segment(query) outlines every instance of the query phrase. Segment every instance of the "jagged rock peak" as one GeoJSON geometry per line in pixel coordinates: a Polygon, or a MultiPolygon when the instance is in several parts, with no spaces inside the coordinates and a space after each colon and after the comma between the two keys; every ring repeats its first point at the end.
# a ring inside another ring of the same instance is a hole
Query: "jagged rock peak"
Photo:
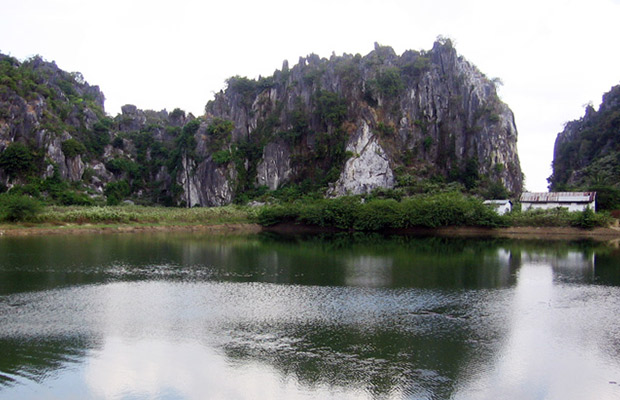
{"type": "MultiPolygon", "coordinates": [[[[474,181],[496,182],[515,194],[521,191],[523,180],[516,147],[517,131],[512,111],[498,98],[494,84],[472,64],[457,54],[450,40],[443,39],[436,42],[430,51],[409,50],[398,56],[391,47],[375,44],[375,49],[365,56],[345,54],[324,59],[315,54],[300,58],[295,66],[277,71],[272,76],[255,80],[237,76],[227,80],[227,88],[216,95],[205,107],[207,118],[221,118],[233,121],[232,141],[260,143],[262,149],[267,142],[293,136],[296,143],[289,143],[290,160],[283,161],[291,170],[278,174],[289,178],[279,181],[279,186],[314,178],[323,184],[340,182],[336,187],[342,187],[344,176],[355,176],[345,169],[356,164],[333,153],[310,165],[300,161],[307,160],[307,155],[321,149],[321,140],[328,136],[335,152],[344,153],[354,145],[356,134],[366,123],[373,143],[384,152],[390,169],[396,171],[395,183],[402,174],[412,176],[419,180],[439,176],[449,180],[459,180],[474,184],[467,175],[466,166],[475,165],[474,181]]],[[[264,175],[265,168],[260,168],[255,182],[274,182],[264,175]]],[[[391,184],[378,182],[364,191],[391,184]]]]}
{"type": "Polygon", "coordinates": [[[368,55],[333,54],[327,59],[311,53],[291,68],[287,61],[272,76],[253,79],[237,76],[228,79],[226,88],[207,104],[204,115],[197,118],[177,108],[171,112],[143,110],[128,103],[115,118],[105,115],[101,91],[85,82],[81,74],[62,72],[56,65],[37,58],[21,63],[9,57],[0,57],[0,190],[23,184],[32,178],[79,181],[92,196],[104,196],[109,200],[128,198],[145,203],[194,206],[212,206],[244,201],[274,190],[290,193],[337,196],[345,194],[367,195],[380,188],[413,195],[441,183],[475,192],[520,192],[523,181],[516,149],[517,132],[512,112],[497,96],[494,85],[475,66],[457,54],[449,40],[439,40],[430,51],[409,50],[398,56],[391,47],[377,45],[368,55]],[[34,166],[17,172],[7,158],[13,151],[35,161],[34,166]]]}

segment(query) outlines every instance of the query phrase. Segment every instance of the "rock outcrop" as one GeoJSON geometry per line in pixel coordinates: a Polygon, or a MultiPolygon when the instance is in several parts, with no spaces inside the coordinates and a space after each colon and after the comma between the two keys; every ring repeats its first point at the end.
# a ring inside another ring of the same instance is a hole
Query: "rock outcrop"
{"type": "Polygon", "coordinates": [[[371,193],[375,188],[393,188],[395,182],[393,172],[390,166],[390,161],[386,153],[380,145],[377,139],[371,132],[367,123],[362,122],[358,131],[351,139],[347,145],[347,150],[354,155],[346,161],[342,172],[339,178],[336,182],[328,191],[329,196],[339,197],[344,195],[367,194],[371,193]]]}
{"type": "Polygon", "coordinates": [[[287,63],[271,77],[255,80],[239,77],[230,78],[226,91],[221,92],[206,106],[207,117],[227,119],[234,123],[230,142],[255,145],[263,157],[243,157],[252,182],[272,190],[287,184],[298,184],[310,179],[322,186],[329,186],[329,195],[366,194],[377,188],[391,188],[398,184],[399,176],[406,175],[422,180],[440,176],[447,180],[466,180],[467,166],[476,165],[475,178],[502,185],[513,193],[521,192],[523,181],[517,150],[517,131],[513,113],[497,96],[494,82],[488,79],[472,64],[458,54],[448,39],[436,43],[430,52],[408,51],[398,57],[391,48],[377,45],[374,51],[364,57],[357,55],[333,56],[327,60],[314,55],[303,58],[290,70],[287,63]]]}
{"type": "Polygon", "coordinates": [[[291,165],[291,158],[290,147],[282,142],[271,142],[266,145],[263,151],[262,159],[259,162],[257,168],[257,184],[260,186],[265,186],[270,190],[275,190],[285,184],[289,183],[293,173],[291,165]]]}
{"type": "Polygon", "coordinates": [[[134,201],[171,205],[202,206],[222,205],[287,186],[331,196],[370,193],[377,188],[397,188],[431,179],[463,182],[470,190],[494,183],[514,193],[521,192],[522,178],[516,147],[517,135],[513,113],[497,96],[494,83],[456,52],[449,40],[440,40],[428,51],[408,51],[398,57],[391,48],[377,45],[367,56],[345,54],[327,59],[312,55],[301,58],[293,68],[286,62],[271,76],[256,80],[234,76],[206,107],[204,115],[197,118],[178,109],[171,112],[142,110],[132,105],[122,106],[122,113],[113,118],[104,114],[104,97],[97,86],[90,86],[79,73],[68,73],[38,57],[21,63],[11,57],[0,56],[2,80],[0,86],[0,188],[24,185],[32,177],[79,182],[92,196],[131,197],[134,201]],[[20,170],[2,158],[2,154],[13,144],[22,144],[10,151],[25,151],[34,162],[35,168],[20,170]]]}
{"type": "Polygon", "coordinates": [[[584,190],[595,187],[599,188],[604,186],[620,188],[620,123],[620,85],[616,85],[604,96],[598,112],[590,105],[586,106],[585,115],[580,119],[566,123],[563,131],[559,133],[556,139],[554,148],[553,173],[548,179],[551,190],[557,191],[576,190],[584,190]]]}

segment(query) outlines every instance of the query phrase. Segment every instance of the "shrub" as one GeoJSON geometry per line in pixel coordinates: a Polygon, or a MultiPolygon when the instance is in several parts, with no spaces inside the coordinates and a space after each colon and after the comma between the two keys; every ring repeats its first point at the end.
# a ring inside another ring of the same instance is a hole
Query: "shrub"
{"type": "Polygon", "coordinates": [[[137,177],[139,174],[139,166],[137,163],[130,160],[126,158],[115,158],[108,161],[105,165],[108,170],[114,174],[118,174],[125,173],[132,177],[137,177]]]}
{"type": "Polygon", "coordinates": [[[250,79],[246,77],[242,77],[237,75],[226,80],[227,86],[227,90],[241,94],[242,100],[242,105],[247,107],[251,106],[251,102],[253,97],[256,93],[258,84],[255,80],[250,79]]]}
{"type": "Polygon", "coordinates": [[[587,206],[587,208],[577,215],[572,221],[572,225],[584,229],[592,229],[596,226],[595,215],[591,208],[587,206]]]}
{"type": "Polygon", "coordinates": [[[471,158],[468,158],[465,163],[461,172],[460,181],[464,184],[467,189],[471,189],[477,186],[479,178],[479,166],[478,159],[475,157],[471,158]]]}
{"type": "Polygon", "coordinates": [[[559,208],[550,210],[530,210],[523,212],[514,212],[507,217],[513,226],[538,226],[561,227],[567,227],[571,226],[586,229],[591,229],[595,227],[602,227],[607,226],[610,222],[610,215],[604,212],[594,213],[592,209],[587,209],[581,212],[570,212],[565,208],[559,208]]]}
{"type": "Polygon", "coordinates": [[[355,230],[370,231],[376,231],[389,228],[395,228],[402,227],[402,204],[393,199],[389,199],[385,200],[376,200],[363,205],[355,215],[356,219],[354,224],[355,230]]]}
{"type": "Polygon", "coordinates": [[[93,205],[93,200],[89,196],[85,194],[72,191],[62,191],[58,197],[58,202],[63,205],[85,205],[83,206],[93,205]]]}
{"type": "Polygon", "coordinates": [[[321,90],[319,90],[314,96],[313,100],[316,107],[316,114],[321,120],[326,125],[330,124],[337,127],[345,120],[347,113],[347,104],[344,99],[340,97],[337,93],[321,90]]]}
{"type": "Polygon", "coordinates": [[[324,226],[334,226],[341,229],[348,229],[353,228],[357,219],[357,212],[361,204],[359,199],[354,197],[343,197],[324,201],[322,205],[323,209],[323,213],[325,216],[324,226]]]}
{"type": "Polygon", "coordinates": [[[169,114],[170,119],[184,119],[186,114],[185,113],[184,111],[178,108],[176,108],[169,114]]]}
{"type": "Polygon", "coordinates": [[[419,55],[414,61],[403,66],[403,74],[413,79],[417,79],[420,75],[429,70],[432,64],[429,57],[419,55]]]}
{"type": "Polygon", "coordinates": [[[216,152],[222,149],[231,142],[232,136],[232,132],[234,129],[234,125],[232,121],[220,118],[214,118],[207,127],[206,131],[208,135],[209,139],[207,146],[209,151],[216,152]]]}
{"type": "Polygon", "coordinates": [[[401,70],[397,67],[389,67],[379,73],[376,80],[376,84],[377,88],[381,94],[389,98],[397,96],[404,88],[404,84],[401,77],[401,70]]]}
{"type": "Polygon", "coordinates": [[[433,137],[426,135],[422,141],[422,146],[425,152],[428,152],[433,144],[433,139],[431,138],[433,137]]]}
{"type": "Polygon", "coordinates": [[[211,136],[218,138],[227,138],[231,133],[234,129],[234,125],[232,121],[220,118],[214,118],[207,128],[207,133],[211,136]]]}
{"type": "Polygon", "coordinates": [[[620,209],[620,189],[619,189],[612,186],[598,185],[587,188],[590,191],[596,191],[596,210],[609,210],[620,209]]]}
{"type": "Polygon", "coordinates": [[[103,155],[105,148],[110,142],[110,130],[113,124],[112,120],[108,118],[104,118],[94,124],[93,127],[92,133],[83,138],[85,142],[85,147],[89,153],[95,154],[100,156],[103,155]]]}
{"type": "Polygon", "coordinates": [[[387,137],[394,136],[396,132],[394,127],[391,125],[386,124],[382,122],[379,122],[376,127],[376,129],[381,136],[387,137]]]}
{"type": "Polygon", "coordinates": [[[25,145],[18,142],[13,142],[0,154],[0,166],[10,177],[27,176],[33,172],[33,168],[34,156],[31,150],[25,145]]]}
{"type": "Polygon", "coordinates": [[[79,141],[72,138],[62,142],[61,147],[62,151],[67,158],[72,158],[85,153],[86,149],[84,145],[79,141]]]}
{"type": "Polygon", "coordinates": [[[213,162],[219,165],[229,163],[232,159],[232,153],[228,150],[222,150],[216,152],[212,154],[212,158],[213,162]]]}
{"type": "Polygon", "coordinates": [[[37,200],[25,195],[3,194],[5,195],[0,196],[0,219],[13,222],[31,220],[42,210],[42,204],[37,200]]]}
{"type": "Polygon", "coordinates": [[[111,182],[106,185],[104,192],[107,198],[107,205],[118,205],[123,199],[127,197],[131,194],[131,190],[129,185],[126,180],[120,180],[115,182],[111,182]]]}
{"type": "Polygon", "coordinates": [[[124,148],[124,144],[123,139],[121,136],[117,136],[113,139],[112,144],[113,148],[122,149],[124,148]]]}
{"type": "Polygon", "coordinates": [[[483,193],[483,197],[487,199],[506,199],[510,197],[510,194],[504,185],[501,182],[497,181],[489,184],[487,188],[483,193]]]}
{"type": "Polygon", "coordinates": [[[610,214],[602,212],[596,213],[588,207],[584,211],[580,212],[572,213],[573,218],[570,225],[583,229],[592,229],[596,227],[604,227],[609,225],[610,221],[610,214]]]}
{"type": "Polygon", "coordinates": [[[288,204],[286,205],[279,205],[263,207],[257,214],[257,222],[261,225],[266,226],[270,226],[274,225],[278,223],[295,221],[299,215],[299,211],[298,207],[292,204],[288,204]]]}
{"type": "Polygon", "coordinates": [[[481,200],[456,193],[446,193],[432,196],[420,196],[399,202],[393,199],[378,199],[363,203],[356,197],[343,197],[336,199],[325,199],[302,204],[296,203],[292,204],[273,206],[265,206],[259,213],[258,223],[266,226],[273,225],[279,222],[297,222],[305,224],[344,229],[352,229],[364,231],[377,231],[387,229],[421,227],[433,228],[445,226],[469,226],[492,227],[506,226],[509,222],[507,218],[499,216],[492,210],[484,205],[481,200]]]}
{"type": "Polygon", "coordinates": [[[557,209],[545,210],[527,210],[523,212],[513,212],[510,216],[511,223],[515,226],[562,226],[570,226],[571,216],[567,209],[563,208],[555,208],[557,209]]]}
{"type": "Polygon", "coordinates": [[[22,185],[14,185],[9,191],[10,194],[17,195],[24,195],[36,198],[38,198],[41,196],[40,187],[39,183],[34,180],[34,182],[30,182],[26,184],[22,185]]]}

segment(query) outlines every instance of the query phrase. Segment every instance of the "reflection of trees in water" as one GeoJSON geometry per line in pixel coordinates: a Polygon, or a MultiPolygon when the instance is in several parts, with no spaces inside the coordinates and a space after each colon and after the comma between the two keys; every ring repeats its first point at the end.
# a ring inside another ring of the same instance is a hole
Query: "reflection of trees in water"
{"type": "Polygon", "coordinates": [[[232,332],[233,338],[225,347],[227,356],[235,359],[250,360],[269,364],[286,376],[292,376],[303,385],[309,387],[324,385],[335,387],[358,387],[373,395],[384,395],[401,390],[413,394],[432,393],[440,398],[448,398],[451,390],[450,382],[456,377],[456,368],[449,369],[462,361],[454,359],[466,357],[467,349],[462,342],[450,341],[441,342],[431,337],[410,335],[405,332],[384,328],[369,331],[361,327],[326,326],[321,325],[272,326],[236,327],[232,332]],[[437,370],[444,371],[444,376],[436,375],[437,370]]]}
{"type": "Polygon", "coordinates": [[[270,262],[278,262],[279,270],[288,280],[275,280],[281,283],[320,285],[383,287],[456,288],[505,287],[514,283],[513,272],[514,265],[510,260],[510,252],[506,252],[507,258],[500,258],[498,252],[505,240],[492,239],[488,240],[430,237],[383,236],[376,234],[339,234],[304,236],[281,236],[270,234],[261,236],[261,247],[252,258],[256,265],[262,265],[264,259],[259,252],[268,247],[277,257],[272,257],[270,262]]]}
{"type": "MultiPolygon", "coordinates": [[[[475,360],[469,365],[464,365],[464,371],[456,398],[501,398],[514,399],[535,398],[544,392],[546,399],[609,398],[618,394],[615,388],[610,388],[604,376],[615,376],[620,370],[619,358],[620,324],[616,316],[620,307],[618,288],[613,285],[598,286],[592,283],[595,262],[592,253],[563,249],[560,253],[550,248],[548,252],[523,251],[519,254],[522,262],[518,272],[518,277],[508,309],[507,332],[494,357],[486,360],[475,360]]],[[[486,312],[493,315],[498,310],[492,309],[486,312]]],[[[616,258],[615,269],[619,265],[616,258]]],[[[491,302],[483,307],[491,307],[491,302]]]]}
{"type": "MultiPolygon", "coordinates": [[[[299,285],[306,293],[322,292],[311,308],[292,288],[288,303],[266,302],[282,309],[272,313],[257,308],[256,313],[240,314],[244,322],[233,322],[216,340],[231,359],[269,364],[284,375],[294,377],[307,386],[325,385],[346,387],[359,386],[375,397],[404,392],[407,396],[449,398],[467,366],[488,366],[506,335],[506,320],[518,271],[528,262],[543,262],[552,266],[554,276],[586,283],[620,285],[619,251],[604,250],[592,243],[510,241],[505,239],[424,238],[372,235],[338,235],[284,238],[269,235],[246,238],[185,235],[150,235],[78,237],[65,245],[66,238],[35,238],[23,241],[0,241],[0,293],[12,293],[102,282],[142,280],[179,281],[273,282],[281,285],[263,285],[282,289],[299,285]],[[287,315],[294,301],[304,315],[287,315]],[[363,302],[353,303],[356,295],[363,302]]],[[[0,385],[8,385],[13,378],[41,379],[73,362],[79,362],[96,344],[79,338],[0,340],[0,385]]],[[[227,284],[226,302],[241,301],[233,296],[244,294],[237,285],[227,284]]],[[[611,354],[617,354],[617,336],[611,335],[602,342],[609,343],[611,354]]],[[[213,321],[197,312],[197,318],[204,317],[205,332],[213,321]]]]}
{"type": "Polygon", "coordinates": [[[594,281],[596,284],[613,285],[617,286],[620,285],[620,250],[617,249],[609,252],[597,253],[595,256],[595,277],[594,281]]]}
{"type": "Polygon", "coordinates": [[[396,313],[387,312],[372,322],[363,320],[341,323],[314,321],[239,324],[229,327],[225,333],[226,340],[221,344],[227,356],[242,362],[253,361],[270,365],[284,376],[292,376],[303,385],[310,388],[325,385],[332,387],[359,387],[374,397],[400,393],[417,398],[449,398],[453,390],[461,367],[469,363],[470,358],[487,359],[492,357],[494,343],[504,334],[503,318],[499,317],[492,320],[478,314],[476,305],[468,302],[472,300],[467,295],[447,298],[434,302],[434,306],[426,308],[414,308],[407,312],[400,309],[396,313]]]}
{"type": "Polygon", "coordinates": [[[98,343],[91,338],[87,339],[80,337],[38,338],[29,339],[19,338],[4,338],[0,339],[0,386],[10,386],[22,378],[41,383],[56,371],[65,368],[73,364],[82,362],[89,351],[99,347],[98,343]]]}
{"type": "Polygon", "coordinates": [[[548,258],[564,259],[569,254],[584,254],[587,259],[594,254],[609,254],[592,242],[560,242],[516,241],[494,238],[488,239],[433,237],[387,236],[376,234],[340,234],[301,236],[283,236],[271,234],[248,236],[215,236],[183,233],[179,234],[94,235],[63,237],[6,238],[0,241],[0,293],[13,293],[103,282],[159,279],[192,281],[215,280],[238,282],[265,282],[327,286],[352,284],[356,286],[451,288],[495,288],[513,286],[515,270],[518,266],[522,252],[548,258]]]}

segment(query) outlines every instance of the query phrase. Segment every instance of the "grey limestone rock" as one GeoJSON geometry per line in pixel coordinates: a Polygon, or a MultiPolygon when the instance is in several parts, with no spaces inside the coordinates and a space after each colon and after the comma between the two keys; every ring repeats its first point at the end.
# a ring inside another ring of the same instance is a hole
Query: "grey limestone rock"
{"type": "Polygon", "coordinates": [[[275,190],[283,184],[289,182],[293,174],[291,166],[291,148],[282,142],[271,142],[266,145],[264,149],[262,158],[257,167],[257,184],[260,186],[266,186],[271,190],[275,190]]]}
{"type": "Polygon", "coordinates": [[[388,156],[379,143],[366,121],[362,121],[357,132],[350,140],[346,149],[354,155],[346,161],[344,168],[338,180],[328,191],[328,195],[334,197],[349,195],[367,194],[377,188],[392,188],[394,185],[394,176],[388,156]]]}

